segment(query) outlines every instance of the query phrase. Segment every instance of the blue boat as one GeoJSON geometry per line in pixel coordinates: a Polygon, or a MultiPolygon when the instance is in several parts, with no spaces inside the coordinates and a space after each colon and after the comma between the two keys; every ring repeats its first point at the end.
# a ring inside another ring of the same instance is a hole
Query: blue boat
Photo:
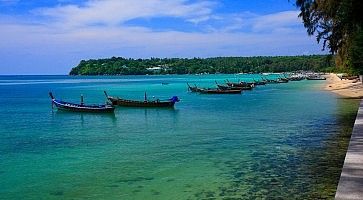
{"type": "Polygon", "coordinates": [[[62,110],[76,112],[83,112],[102,113],[113,113],[115,108],[114,106],[110,104],[92,105],[85,105],[83,102],[83,96],[81,96],[81,104],[72,103],[59,100],[55,99],[55,98],[52,93],[53,92],[49,92],[49,94],[52,100],[52,104],[56,106],[58,110],[62,110]]]}

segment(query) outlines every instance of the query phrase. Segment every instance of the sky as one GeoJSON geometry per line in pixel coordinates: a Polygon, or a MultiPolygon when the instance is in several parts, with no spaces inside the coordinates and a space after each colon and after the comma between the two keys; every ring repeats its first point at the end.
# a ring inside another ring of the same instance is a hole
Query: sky
{"type": "Polygon", "coordinates": [[[238,56],[262,56],[323,54],[321,45],[317,44],[315,36],[308,36],[300,18],[298,18],[299,11],[294,4],[294,0],[165,0],[0,0],[0,75],[27,74],[68,74],[71,68],[76,66],[82,60],[115,57],[137,58],[164,57],[180,57],[184,58],[201,57],[238,56]]]}

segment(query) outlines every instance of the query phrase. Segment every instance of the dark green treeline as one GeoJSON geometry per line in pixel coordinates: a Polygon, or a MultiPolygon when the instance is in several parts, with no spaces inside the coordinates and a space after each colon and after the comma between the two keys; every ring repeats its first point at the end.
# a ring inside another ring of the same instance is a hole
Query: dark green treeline
{"type": "Polygon", "coordinates": [[[331,53],[335,55],[335,59],[337,67],[343,67],[349,69],[351,74],[363,74],[363,13],[362,15],[363,7],[363,0],[296,0],[296,4],[300,9],[299,17],[301,17],[305,28],[306,28],[309,35],[316,35],[317,41],[322,43],[324,48],[328,49],[331,53]]]}
{"type": "Polygon", "coordinates": [[[114,57],[106,59],[99,59],[83,60],[75,67],[70,71],[70,75],[132,75],[155,74],[185,74],[208,73],[224,73],[228,74],[235,73],[244,73],[277,72],[296,71],[301,70],[324,71],[329,71],[333,70],[335,65],[331,56],[327,55],[309,55],[307,56],[280,56],[234,57],[197,58],[165,58],[135,59],[118,57],[114,57]]]}

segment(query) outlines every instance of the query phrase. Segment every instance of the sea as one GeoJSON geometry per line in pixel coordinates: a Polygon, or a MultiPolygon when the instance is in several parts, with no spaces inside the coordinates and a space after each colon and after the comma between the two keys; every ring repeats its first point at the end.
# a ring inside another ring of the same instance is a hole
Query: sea
{"type": "MultiPolygon", "coordinates": [[[[335,194],[359,102],[351,99],[344,99],[321,89],[325,81],[311,81],[307,80],[278,84],[259,86],[250,91],[244,91],[240,94],[201,94],[188,92],[187,83],[204,87],[215,87],[215,82],[222,84],[226,82],[249,81],[260,79],[258,74],[212,75],[89,76],[0,76],[0,199],[127,199],[161,199],[165,200],[204,199],[333,199],[335,194]],[[78,103],[82,94],[86,104],[104,104],[106,100],[103,90],[110,95],[130,99],[143,100],[145,91],[148,99],[166,99],[177,95],[181,100],[172,108],[133,108],[117,107],[114,114],[74,113],[53,109],[48,93],[52,92],[57,99],[78,103]]],[[[268,75],[272,79],[279,75],[268,75]]]]}

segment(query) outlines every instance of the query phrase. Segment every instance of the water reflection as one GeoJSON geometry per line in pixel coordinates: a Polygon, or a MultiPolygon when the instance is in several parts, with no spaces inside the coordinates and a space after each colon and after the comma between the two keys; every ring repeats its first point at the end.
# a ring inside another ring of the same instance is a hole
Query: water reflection
{"type": "Polygon", "coordinates": [[[56,110],[52,110],[52,116],[53,120],[57,121],[61,124],[61,120],[68,121],[72,121],[72,123],[79,121],[83,128],[85,124],[85,123],[92,122],[92,120],[101,120],[104,122],[110,122],[115,125],[116,125],[117,121],[117,118],[115,113],[89,113],[77,112],[73,112],[58,110],[54,109],[56,110]]]}
{"type": "Polygon", "coordinates": [[[119,109],[122,113],[126,114],[127,113],[129,114],[140,115],[140,114],[144,116],[144,121],[147,122],[156,118],[161,119],[163,118],[174,119],[176,120],[179,112],[179,110],[174,108],[175,107],[169,108],[140,108],[124,107],[120,107],[116,109],[119,109]]]}

